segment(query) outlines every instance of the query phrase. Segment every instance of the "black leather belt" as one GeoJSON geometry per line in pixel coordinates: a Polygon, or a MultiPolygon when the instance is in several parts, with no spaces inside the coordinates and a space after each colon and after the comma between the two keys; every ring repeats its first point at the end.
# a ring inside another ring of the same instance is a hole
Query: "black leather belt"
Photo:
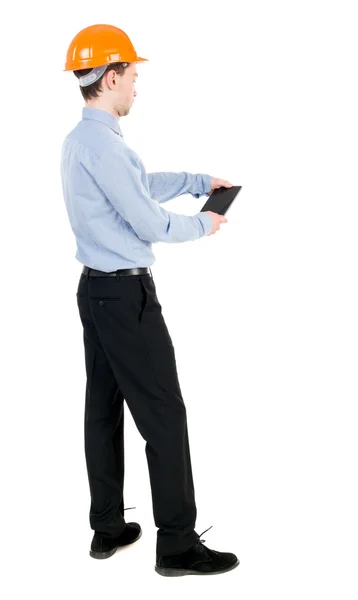
{"type": "Polygon", "coordinates": [[[127,269],[119,269],[116,271],[110,272],[106,272],[98,270],[84,266],[82,272],[84,274],[88,276],[100,277],[107,276],[127,276],[136,275],[149,274],[153,277],[150,267],[135,268],[127,269]]]}

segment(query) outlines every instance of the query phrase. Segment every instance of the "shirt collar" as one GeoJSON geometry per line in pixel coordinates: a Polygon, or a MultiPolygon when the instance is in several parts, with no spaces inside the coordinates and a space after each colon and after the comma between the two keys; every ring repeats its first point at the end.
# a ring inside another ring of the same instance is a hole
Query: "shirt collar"
{"type": "Polygon", "coordinates": [[[120,127],[118,120],[113,115],[108,112],[101,109],[84,107],[82,109],[82,119],[90,119],[99,121],[111,128],[111,129],[122,137],[124,137],[120,127]]]}

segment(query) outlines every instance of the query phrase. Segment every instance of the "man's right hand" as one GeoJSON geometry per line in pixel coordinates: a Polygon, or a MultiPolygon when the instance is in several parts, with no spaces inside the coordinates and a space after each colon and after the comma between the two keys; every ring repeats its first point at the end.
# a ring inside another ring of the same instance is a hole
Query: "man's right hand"
{"type": "Polygon", "coordinates": [[[202,211],[205,212],[211,216],[213,221],[213,227],[211,231],[208,235],[214,234],[216,231],[220,229],[220,225],[227,222],[227,218],[223,215],[210,211],[202,211]]]}

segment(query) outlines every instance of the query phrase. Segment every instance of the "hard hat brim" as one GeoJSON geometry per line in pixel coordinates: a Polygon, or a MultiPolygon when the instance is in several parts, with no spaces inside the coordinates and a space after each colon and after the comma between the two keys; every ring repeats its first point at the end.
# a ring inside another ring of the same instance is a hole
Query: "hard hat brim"
{"type": "MultiPolygon", "coordinates": [[[[84,66],[77,66],[76,68],[65,66],[65,69],[63,69],[64,72],[69,71],[79,70],[84,69],[90,69],[94,68],[98,66],[100,66],[104,63],[101,63],[101,65],[96,65],[88,66],[82,65],[84,66]]],[[[134,62],[136,63],[148,61],[150,60],[142,57],[137,57],[135,60],[131,61],[120,61],[123,62],[134,62]]],[[[112,63],[107,63],[107,65],[111,64],[112,63]]]]}

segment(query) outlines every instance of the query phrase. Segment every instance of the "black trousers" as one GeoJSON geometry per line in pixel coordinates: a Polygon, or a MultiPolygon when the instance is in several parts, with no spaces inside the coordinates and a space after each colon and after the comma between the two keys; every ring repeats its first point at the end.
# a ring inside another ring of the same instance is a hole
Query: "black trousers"
{"type": "Polygon", "coordinates": [[[83,327],[86,373],[85,410],[84,421],[85,453],[91,500],[89,518],[91,528],[111,537],[119,535],[125,529],[123,491],[124,475],[124,415],[123,404],[125,400],[140,434],[146,442],[145,449],[149,471],[154,521],[157,528],[156,554],[167,555],[183,552],[200,538],[194,528],[197,516],[189,446],[186,410],[179,385],[173,344],[162,314],[162,308],[157,297],[155,284],[151,273],[121,276],[119,270],[116,276],[93,276],[81,272],[77,292],[77,303],[83,327]]]}

